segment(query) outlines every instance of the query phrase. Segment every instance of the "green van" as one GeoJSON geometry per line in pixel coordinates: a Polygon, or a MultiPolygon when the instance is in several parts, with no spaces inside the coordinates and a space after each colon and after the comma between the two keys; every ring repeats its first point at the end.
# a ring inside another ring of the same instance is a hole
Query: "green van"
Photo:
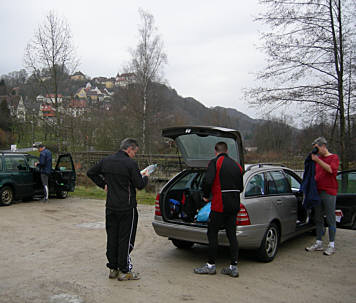
{"type": "MultiPolygon", "coordinates": [[[[43,187],[41,181],[39,169],[35,166],[35,162],[39,162],[39,158],[26,153],[6,152],[0,152],[0,204],[5,205],[9,205],[15,200],[20,200],[31,199],[35,196],[43,196],[43,187]]],[[[70,154],[61,154],[58,158],[55,168],[51,172],[49,179],[49,189],[51,195],[55,195],[59,198],[66,198],[69,192],[73,192],[75,188],[76,175],[73,161],[70,154]]]]}

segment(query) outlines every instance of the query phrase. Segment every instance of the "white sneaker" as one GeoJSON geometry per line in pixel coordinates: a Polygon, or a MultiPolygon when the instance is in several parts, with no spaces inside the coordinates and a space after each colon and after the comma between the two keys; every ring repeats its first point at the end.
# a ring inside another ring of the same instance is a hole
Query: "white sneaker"
{"type": "Polygon", "coordinates": [[[329,256],[335,253],[336,250],[335,247],[333,247],[329,245],[327,249],[325,250],[323,254],[329,256]]]}
{"type": "Polygon", "coordinates": [[[305,250],[309,252],[314,251],[322,251],[323,249],[323,248],[322,244],[319,244],[315,242],[314,244],[310,246],[305,248],[305,250]]]}

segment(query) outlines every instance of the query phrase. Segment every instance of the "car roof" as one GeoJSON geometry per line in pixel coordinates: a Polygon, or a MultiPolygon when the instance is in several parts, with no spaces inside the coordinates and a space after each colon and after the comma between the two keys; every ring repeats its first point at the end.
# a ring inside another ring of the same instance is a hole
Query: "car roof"
{"type": "Polygon", "coordinates": [[[253,170],[251,169],[256,170],[258,168],[266,168],[275,167],[282,168],[286,168],[286,166],[282,164],[278,163],[255,163],[253,164],[246,164],[245,167],[246,171],[253,170]]]}
{"type": "Polygon", "coordinates": [[[5,151],[0,151],[0,155],[19,155],[28,156],[31,154],[20,152],[13,152],[7,151],[3,152],[5,151]]]}
{"type": "Polygon", "coordinates": [[[286,169],[293,172],[298,175],[293,169],[289,168],[282,164],[274,163],[258,163],[254,164],[246,164],[246,168],[245,173],[246,176],[257,173],[258,172],[262,172],[271,170],[275,169],[282,170],[286,169]]]}

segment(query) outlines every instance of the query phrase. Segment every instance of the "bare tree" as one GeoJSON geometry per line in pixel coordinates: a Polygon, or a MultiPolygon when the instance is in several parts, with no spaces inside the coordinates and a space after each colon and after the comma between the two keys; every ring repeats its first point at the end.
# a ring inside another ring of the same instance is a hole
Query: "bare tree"
{"type": "Polygon", "coordinates": [[[324,119],[327,115],[338,116],[338,129],[341,163],[343,170],[348,166],[346,157],[347,137],[345,114],[350,110],[344,107],[355,105],[355,96],[348,88],[355,87],[355,82],[348,70],[353,65],[346,62],[355,62],[356,58],[351,54],[355,41],[355,24],[356,10],[351,8],[354,4],[352,0],[260,0],[260,3],[266,6],[266,10],[257,20],[264,22],[271,27],[271,31],[263,34],[264,48],[268,57],[268,63],[265,69],[258,74],[258,79],[263,81],[261,87],[250,89],[251,104],[277,107],[294,103],[302,104],[307,110],[309,118],[313,112],[323,115],[324,119]]]}
{"type": "Polygon", "coordinates": [[[154,24],[154,19],[153,15],[139,8],[139,12],[142,22],[139,26],[139,40],[136,49],[131,51],[132,60],[129,68],[135,75],[135,84],[139,90],[140,97],[142,101],[142,138],[143,152],[146,152],[146,139],[147,131],[146,127],[147,123],[147,110],[149,106],[149,93],[150,85],[154,82],[160,82],[162,79],[162,71],[163,67],[167,62],[167,57],[163,49],[163,42],[157,33],[157,29],[154,24]]]}
{"type": "Polygon", "coordinates": [[[46,17],[44,23],[38,27],[33,38],[27,45],[24,58],[25,66],[47,94],[53,94],[54,97],[52,102],[55,110],[56,118],[53,127],[55,134],[58,149],[61,150],[61,116],[59,100],[60,85],[68,73],[74,71],[78,64],[78,61],[75,55],[75,51],[72,42],[72,37],[69,25],[64,19],[59,17],[51,10],[46,17]]]}

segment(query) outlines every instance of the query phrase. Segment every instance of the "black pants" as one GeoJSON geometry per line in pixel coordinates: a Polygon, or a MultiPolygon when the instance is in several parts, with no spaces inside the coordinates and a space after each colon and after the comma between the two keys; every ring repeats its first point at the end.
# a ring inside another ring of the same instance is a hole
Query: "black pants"
{"type": "Polygon", "coordinates": [[[209,242],[209,252],[208,261],[210,264],[214,264],[217,256],[218,244],[218,234],[219,230],[224,229],[226,230],[226,234],[230,244],[230,251],[231,265],[236,265],[238,258],[238,242],[236,236],[236,218],[237,214],[218,213],[218,212],[211,211],[209,218],[208,226],[208,230],[207,234],[209,242]]]}
{"type": "Polygon", "coordinates": [[[138,213],[136,208],[127,211],[117,212],[106,208],[106,221],[107,243],[107,250],[106,255],[108,260],[107,267],[111,269],[118,269],[123,272],[128,272],[129,268],[129,255],[134,247],[138,218],[138,213]]]}

